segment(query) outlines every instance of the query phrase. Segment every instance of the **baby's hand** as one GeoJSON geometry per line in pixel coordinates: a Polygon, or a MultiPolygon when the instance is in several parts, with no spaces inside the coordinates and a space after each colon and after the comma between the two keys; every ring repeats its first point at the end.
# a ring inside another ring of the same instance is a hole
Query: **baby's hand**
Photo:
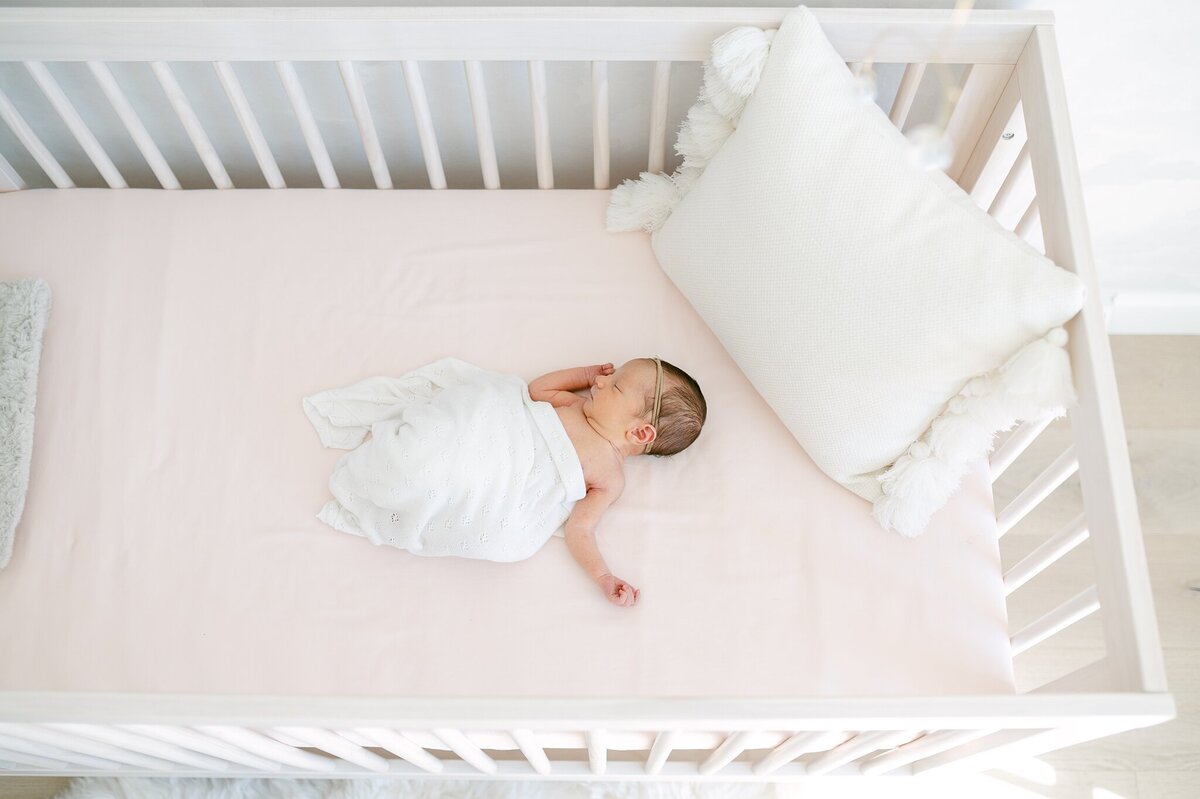
{"type": "Polygon", "coordinates": [[[610,602],[623,607],[631,607],[636,605],[641,592],[628,583],[610,574],[605,574],[597,579],[597,583],[610,602]]]}
{"type": "Polygon", "coordinates": [[[613,374],[615,370],[612,362],[600,365],[596,365],[585,367],[587,379],[589,384],[593,383],[597,376],[603,375],[605,376],[613,374]]]}

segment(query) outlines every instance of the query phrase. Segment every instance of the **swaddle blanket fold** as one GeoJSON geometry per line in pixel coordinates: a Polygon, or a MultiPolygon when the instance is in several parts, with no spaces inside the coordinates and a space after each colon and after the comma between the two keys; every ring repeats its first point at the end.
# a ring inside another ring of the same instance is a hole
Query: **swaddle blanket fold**
{"type": "Polygon", "coordinates": [[[518,377],[488,371],[448,357],[398,377],[371,377],[344,388],[328,390],[303,399],[304,409],[326,447],[352,450],[338,461],[328,484],[335,498],[323,507],[317,517],[336,529],[425,556],[456,556],[504,562],[526,559],[536,552],[567,519],[574,504],[587,493],[580,461],[552,405],[531,400],[526,383],[518,377]]]}

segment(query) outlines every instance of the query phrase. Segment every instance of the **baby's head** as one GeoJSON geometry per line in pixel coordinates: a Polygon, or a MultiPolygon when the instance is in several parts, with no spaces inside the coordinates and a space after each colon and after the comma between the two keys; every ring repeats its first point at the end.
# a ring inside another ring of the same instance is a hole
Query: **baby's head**
{"type": "Polygon", "coordinates": [[[660,359],[644,358],[629,361],[616,369],[612,375],[597,376],[591,389],[590,415],[611,431],[624,431],[624,440],[634,454],[643,453],[666,456],[680,452],[697,440],[706,418],[707,406],[699,385],[691,376],[674,365],[660,359]]]}

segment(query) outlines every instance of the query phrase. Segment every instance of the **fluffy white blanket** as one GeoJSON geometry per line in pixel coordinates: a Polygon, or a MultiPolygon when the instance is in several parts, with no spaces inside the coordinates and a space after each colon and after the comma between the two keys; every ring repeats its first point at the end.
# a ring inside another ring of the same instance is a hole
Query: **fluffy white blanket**
{"type": "Polygon", "coordinates": [[[335,499],[324,506],[317,517],[339,530],[428,557],[449,555],[506,562],[527,558],[539,549],[566,520],[574,503],[587,493],[579,459],[552,405],[531,400],[526,383],[518,377],[490,372],[449,357],[396,378],[374,377],[305,398],[303,406],[325,446],[351,450],[336,465],[329,484],[335,499]]]}

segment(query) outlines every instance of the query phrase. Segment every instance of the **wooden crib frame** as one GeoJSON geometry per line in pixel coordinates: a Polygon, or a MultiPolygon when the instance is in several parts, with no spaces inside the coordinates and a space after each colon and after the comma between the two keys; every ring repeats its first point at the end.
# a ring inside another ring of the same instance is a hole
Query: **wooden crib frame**
{"type": "MultiPolygon", "coordinates": [[[[1074,443],[997,515],[1001,536],[1077,471],[1082,485],[1084,511],[1004,575],[1011,592],[1088,538],[1095,563],[1095,585],[1012,634],[1013,657],[1094,612],[1102,617],[1106,656],[1025,694],[975,697],[643,700],[372,698],[50,693],[0,692],[0,773],[246,776],[434,776],[467,778],[805,780],[824,775],[920,774],[955,769],[980,769],[1172,718],[1116,385],[1092,256],[1052,19],[1047,12],[982,11],[957,19],[951,11],[821,10],[815,13],[845,61],[907,64],[890,117],[902,126],[927,63],[970,64],[947,133],[957,150],[948,174],[975,196],[995,192],[990,211],[1012,200],[1014,184],[1031,169],[1037,194],[1014,229],[1030,235],[1038,218],[1047,255],[1085,280],[1090,294],[1082,313],[1070,323],[1070,352],[1080,400],[1070,417],[1074,443]]],[[[610,181],[608,61],[654,61],[647,167],[662,170],[668,141],[667,95],[672,62],[704,60],[713,37],[738,24],[778,27],[786,8],[240,8],[34,9],[0,8],[0,61],[21,61],[110,187],[125,187],[125,179],[42,62],[84,61],[165,190],[181,186],[106,66],[109,61],[148,62],[217,188],[234,185],[170,68],[172,61],[212,61],[269,186],[285,183],[229,62],[274,61],[324,186],[336,189],[339,179],[291,64],[299,60],[337,61],[378,188],[392,184],[354,61],[401,62],[431,189],[445,189],[446,180],[418,63],[434,59],[464,62],[484,187],[500,187],[481,60],[528,61],[538,186],[554,187],[547,109],[545,61],[592,61],[594,186],[607,189],[610,181]]],[[[0,117],[58,188],[75,184],[0,86],[0,117]]],[[[1026,423],[990,459],[997,478],[1045,428],[1026,423]]],[[[26,183],[0,153],[0,190],[21,190],[26,183]]]]}

